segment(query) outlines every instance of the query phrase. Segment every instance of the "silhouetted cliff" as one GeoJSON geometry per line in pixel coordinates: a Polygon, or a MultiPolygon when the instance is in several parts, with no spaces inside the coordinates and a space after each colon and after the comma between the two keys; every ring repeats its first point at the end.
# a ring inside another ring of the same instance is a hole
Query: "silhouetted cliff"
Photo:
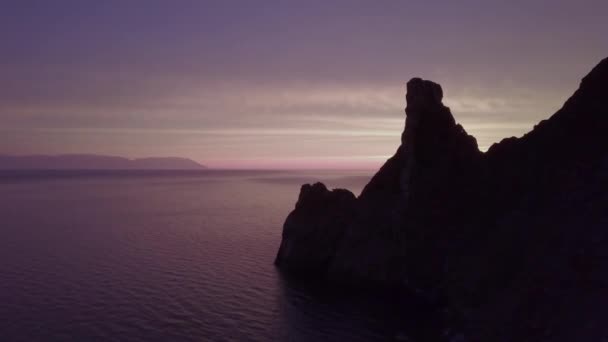
{"type": "Polygon", "coordinates": [[[304,185],[296,207],[285,222],[282,242],[276,260],[278,266],[292,272],[304,272],[335,283],[362,284],[369,286],[407,288],[432,299],[444,298],[449,308],[464,316],[470,340],[487,341],[553,341],[596,340],[608,336],[608,251],[608,90],[608,59],[605,59],[584,78],[579,88],[560,110],[521,138],[508,138],[494,145],[485,153],[479,152],[475,139],[456,123],[449,109],[442,104],[443,91],[438,84],[416,78],[407,83],[406,124],[398,151],[382,167],[357,198],[346,190],[327,190],[322,184],[304,185]]]}

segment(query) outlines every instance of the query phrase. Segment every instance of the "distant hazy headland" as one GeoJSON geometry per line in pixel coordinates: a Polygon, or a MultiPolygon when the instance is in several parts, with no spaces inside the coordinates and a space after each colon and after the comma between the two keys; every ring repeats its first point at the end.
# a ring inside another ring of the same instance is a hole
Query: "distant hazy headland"
{"type": "Polygon", "coordinates": [[[190,159],[175,157],[157,157],[130,159],[122,157],[101,155],[81,154],[67,154],[65,155],[23,155],[19,156],[7,155],[0,155],[0,169],[7,170],[22,170],[37,169],[60,170],[87,169],[85,170],[153,170],[197,170],[206,169],[206,167],[190,159]]]}

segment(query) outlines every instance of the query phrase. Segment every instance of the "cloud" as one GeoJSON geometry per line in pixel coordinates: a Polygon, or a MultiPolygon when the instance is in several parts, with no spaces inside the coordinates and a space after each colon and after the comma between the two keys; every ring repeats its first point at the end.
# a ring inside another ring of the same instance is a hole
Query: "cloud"
{"type": "Polygon", "coordinates": [[[540,120],[555,112],[594,63],[607,54],[604,42],[607,31],[603,15],[606,1],[587,5],[540,2],[524,7],[469,0],[436,6],[423,1],[390,2],[381,6],[368,1],[310,1],[300,5],[269,1],[259,5],[244,1],[237,6],[225,1],[186,1],[178,5],[152,0],[144,6],[113,0],[92,3],[66,2],[9,3],[0,14],[0,37],[4,47],[0,59],[0,152],[92,152],[136,156],[168,154],[215,161],[245,159],[289,160],[307,158],[334,159],[389,155],[397,147],[404,123],[405,83],[411,77],[420,76],[443,84],[446,104],[467,131],[477,137],[481,149],[505,137],[522,135],[540,120]]]}
{"type": "MultiPolygon", "coordinates": [[[[98,102],[35,103],[1,109],[5,124],[2,130],[29,134],[34,141],[53,140],[83,148],[117,151],[121,148],[117,143],[135,145],[156,151],[164,149],[175,154],[193,153],[201,158],[235,158],[239,155],[277,157],[317,156],[321,158],[340,155],[356,157],[362,155],[384,155],[392,151],[399,143],[405,120],[404,86],[380,86],[372,83],[355,85],[328,83],[251,84],[244,82],[223,82],[218,84],[183,84],[179,90],[147,97],[139,93],[123,102],[112,102],[106,106],[98,102]]],[[[558,100],[546,101],[554,94],[537,92],[533,95],[520,89],[502,89],[501,97],[473,87],[447,89],[444,101],[469,133],[477,137],[480,149],[487,149],[492,143],[509,136],[519,136],[529,130],[539,120],[548,116],[558,100]]]]}

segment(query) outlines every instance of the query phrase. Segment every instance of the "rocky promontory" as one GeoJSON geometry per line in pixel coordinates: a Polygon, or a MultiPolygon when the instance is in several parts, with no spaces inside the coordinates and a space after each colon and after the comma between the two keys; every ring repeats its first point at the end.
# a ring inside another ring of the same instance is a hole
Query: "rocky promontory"
{"type": "Polygon", "coordinates": [[[380,169],[358,197],[343,189],[330,190],[320,183],[303,186],[296,207],[285,222],[282,241],[275,263],[281,269],[332,283],[407,289],[431,298],[443,298],[447,307],[463,316],[468,338],[474,341],[599,341],[608,335],[608,222],[608,59],[604,59],[582,81],[579,88],[560,110],[521,138],[508,138],[494,145],[485,153],[479,151],[476,141],[454,118],[449,108],[442,104],[443,92],[441,85],[415,77],[407,83],[405,128],[397,151],[380,169]]]}

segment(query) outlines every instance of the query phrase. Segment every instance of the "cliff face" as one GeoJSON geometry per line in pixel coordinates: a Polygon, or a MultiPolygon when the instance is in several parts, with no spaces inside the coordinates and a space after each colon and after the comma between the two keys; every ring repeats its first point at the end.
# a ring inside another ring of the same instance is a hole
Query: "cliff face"
{"type": "Polygon", "coordinates": [[[486,154],[479,151],[475,139],[456,123],[449,109],[442,104],[443,91],[438,84],[416,78],[407,83],[406,123],[399,148],[371,180],[358,198],[346,190],[328,190],[322,184],[304,185],[296,207],[285,222],[282,244],[275,263],[280,267],[295,272],[301,271],[334,282],[415,289],[429,296],[447,298],[448,305],[465,316],[472,339],[499,341],[504,340],[556,341],[587,340],[608,336],[608,291],[608,127],[608,59],[604,59],[582,82],[580,87],[558,112],[521,138],[509,138],[492,146],[486,154]]]}
{"type": "Polygon", "coordinates": [[[284,226],[282,242],[275,263],[286,269],[304,273],[325,273],[346,230],[346,225],[350,223],[355,211],[356,198],[351,192],[341,189],[337,189],[330,191],[321,182],[313,185],[306,184],[302,186],[296,208],[287,218],[284,226]]]}
{"type": "MultiPolygon", "coordinates": [[[[420,234],[405,228],[414,225],[413,221],[438,220],[456,214],[463,203],[444,201],[455,192],[464,192],[463,185],[474,176],[469,169],[478,167],[481,156],[474,138],[466,134],[462,126],[457,125],[450,111],[442,102],[443,92],[438,84],[416,78],[407,83],[406,127],[402,137],[402,143],[393,157],[389,159],[365,188],[358,199],[344,189],[330,192],[322,185],[303,186],[296,208],[289,216],[284,226],[283,241],[276,261],[277,265],[289,269],[310,270],[312,265],[321,275],[338,280],[373,282],[381,285],[400,286],[412,278],[406,278],[405,268],[414,257],[408,255],[418,252],[420,234]],[[288,252],[295,250],[295,246],[307,252],[307,259],[299,252],[288,252]],[[351,199],[346,206],[338,194],[351,199]],[[318,267],[322,255],[323,267],[318,267]],[[328,251],[327,244],[333,246],[328,251]]],[[[438,261],[428,259],[427,266],[438,261]]],[[[438,256],[427,256],[434,259],[438,256]]]]}

